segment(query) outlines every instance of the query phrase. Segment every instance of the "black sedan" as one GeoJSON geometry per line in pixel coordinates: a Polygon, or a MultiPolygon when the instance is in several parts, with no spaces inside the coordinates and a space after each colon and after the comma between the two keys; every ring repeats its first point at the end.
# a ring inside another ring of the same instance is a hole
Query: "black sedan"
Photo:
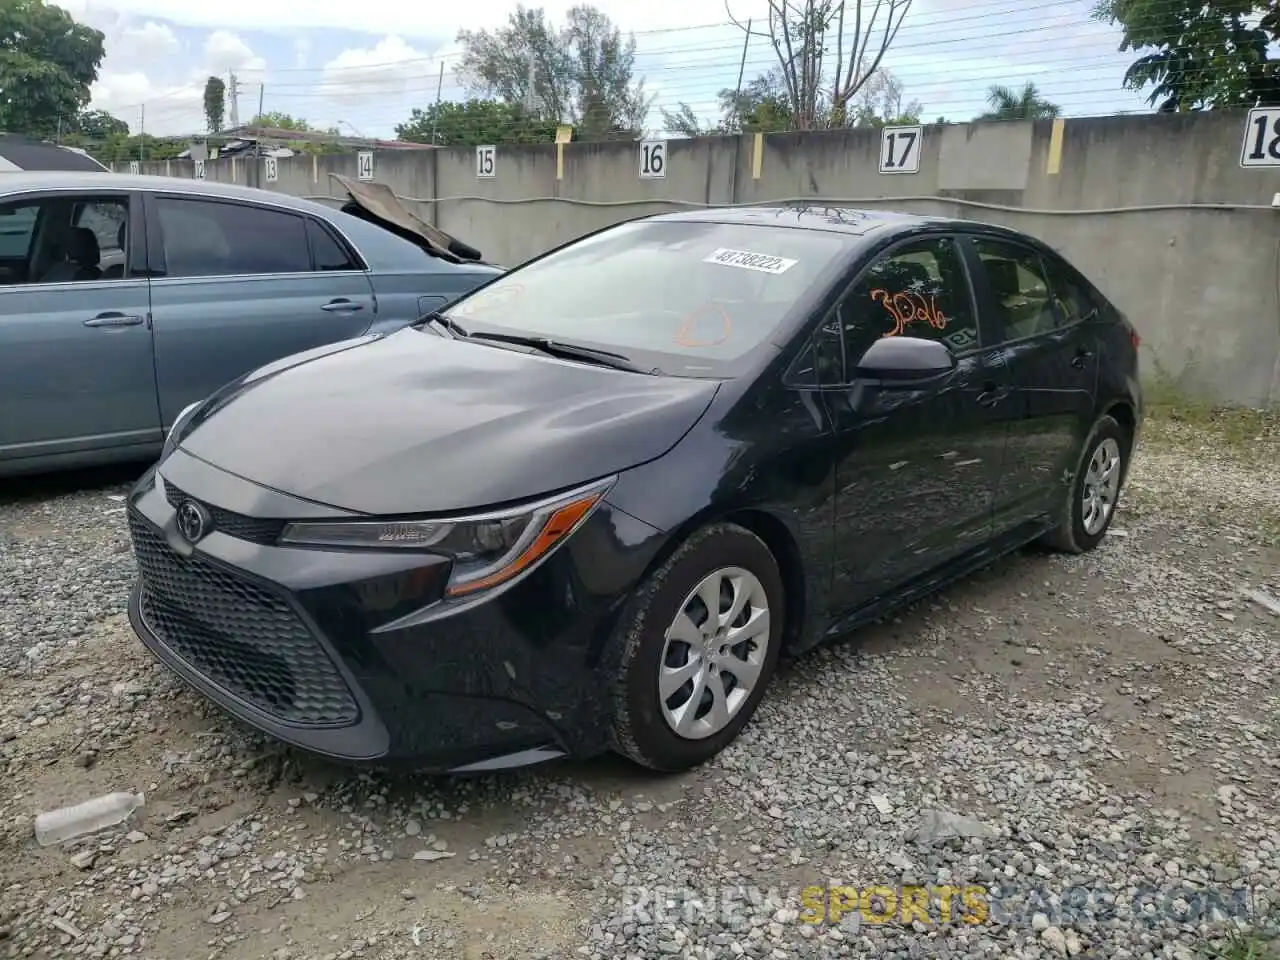
{"type": "Polygon", "coordinates": [[[226,387],[178,418],[161,459],[130,495],[129,518],[140,575],[129,606],[133,628],[161,662],[228,712],[286,742],[342,761],[399,761],[438,771],[478,771],[615,750],[655,770],[681,770],[705,761],[734,740],[757,708],[778,660],[869,621],[1033,540],[1075,553],[1095,548],[1110,525],[1142,421],[1137,334],[1126,318],[1064,258],[1028,236],[989,224],[832,208],[781,207],[663,215],[614,225],[534,259],[401,332],[322,347],[263,368],[226,387]]]}

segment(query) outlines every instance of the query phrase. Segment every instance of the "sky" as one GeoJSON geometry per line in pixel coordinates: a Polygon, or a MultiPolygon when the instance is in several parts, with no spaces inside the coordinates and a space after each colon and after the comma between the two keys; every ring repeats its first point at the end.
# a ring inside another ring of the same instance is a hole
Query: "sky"
{"type": "MultiPolygon", "coordinates": [[[[391,137],[413,108],[467,95],[458,78],[458,30],[492,29],[502,25],[515,4],[503,0],[418,4],[397,0],[304,0],[225,0],[187,5],[170,0],[59,0],[72,15],[106,33],[106,53],[90,104],[154,135],[189,135],[205,130],[201,96],[207,76],[236,74],[240,122],[247,122],[263,106],[354,137],[391,137]]],[[[920,101],[923,119],[968,120],[984,110],[987,89],[994,83],[1016,88],[1031,80],[1070,117],[1149,110],[1142,95],[1124,90],[1120,79],[1134,55],[1117,53],[1118,30],[1089,20],[1090,0],[914,0],[883,63],[901,83],[905,101],[920,101]]],[[[652,134],[662,133],[662,107],[672,111],[687,102],[706,120],[716,117],[716,91],[735,85],[744,55],[744,33],[728,19],[764,21],[766,0],[723,0],[651,0],[647,3],[595,0],[595,5],[637,41],[636,73],[656,98],[647,123],[652,134]]],[[[752,38],[745,48],[745,77],[767,71],[777,61],[765,38],[752,38]]],[[[570,0],[549,0],[542,5],[554,22],[561,22],[570,0]]],[[[861,0],[868,14],[876,0],[861,0]]]]}

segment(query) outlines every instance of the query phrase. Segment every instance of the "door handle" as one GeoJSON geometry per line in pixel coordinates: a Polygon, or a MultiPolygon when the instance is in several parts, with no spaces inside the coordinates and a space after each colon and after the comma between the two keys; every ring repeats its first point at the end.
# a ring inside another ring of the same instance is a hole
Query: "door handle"
{"type": "Polygon", "coordinates": [[[321,306],[322,310],[328,312],[357,312],[364,309],[363,304],[357,303],[347,299],[335,299],[321,306]]]}
{"type": "Polygon", "coordinates": [[[115,311],[102,313],[84,322],[84,326],[93,328],[104,327],[120,327],[141,325],[145,322],[142,316],[125,314],[115,311]]]}
{"type": "Polygon", "coordinates": [[[1072,367],[1078,369],[1082,369],[1086,366],[1086,362],[1093,357],[1093,351],[1086,348],[1079,348],[1071,362],[1072,367]]]}
{"type": "Polygon", "coordinates": [[[995,405],[1005,399],[1010,392],[1008,388],[1003,386],[994,386],[988,385],[976,398],[977,403],[983,406],[990,407],[995,405]]]}

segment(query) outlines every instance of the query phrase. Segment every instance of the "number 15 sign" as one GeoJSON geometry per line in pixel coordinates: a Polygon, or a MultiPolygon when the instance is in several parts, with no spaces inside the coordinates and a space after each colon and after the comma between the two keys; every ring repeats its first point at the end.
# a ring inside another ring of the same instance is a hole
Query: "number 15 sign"
{"type": "Polygon", "coordinates": [[[879,174],[914,174],[919,172],[923,126],[899,126],[882,128],[882,135],[879,162],[879,174]]]}

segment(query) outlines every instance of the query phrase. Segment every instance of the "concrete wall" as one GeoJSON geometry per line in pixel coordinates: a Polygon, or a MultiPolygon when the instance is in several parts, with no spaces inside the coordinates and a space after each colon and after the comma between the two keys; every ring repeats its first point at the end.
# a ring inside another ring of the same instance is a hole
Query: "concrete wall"
{"type": "MultiPolygon", "coordinates": [[[[1062,251],[1130,315],[1143,333],[1145,372],[1163,374],[1191,394],[1232,403],[1280,406],[1280,212],[1269,207],[1280,187],[1280,169],[1241,169],[1239,156],[1247,118],[1242,112],[926,126],[918,174],[879,174],[880,132],[859,130],[669,141],[665,179],[639,179],[639,146],[633,143],[546,145],[498,148],[495,178],[477,179],[474,149],[377,153],[373,174],[441,228],[480,248],[488,259],[511,265],[583,233],[625,218],[692,206],[820,198],[999,222],[1028,231],[1062,251]],[[1188,209],[1209,202],[1233,207],[1188,209]]],[[[262,186],[304,197],[330,194],[329,172],[356,174],[356,156],[280,160],[278,182],[262,186]]],[[[250,163],[221,159],[207,164],[206,178],[254,184],[250,163]]],[[[145,172],[191,176],[192,166],[178,162],[142,165],[145,172]]]]}

